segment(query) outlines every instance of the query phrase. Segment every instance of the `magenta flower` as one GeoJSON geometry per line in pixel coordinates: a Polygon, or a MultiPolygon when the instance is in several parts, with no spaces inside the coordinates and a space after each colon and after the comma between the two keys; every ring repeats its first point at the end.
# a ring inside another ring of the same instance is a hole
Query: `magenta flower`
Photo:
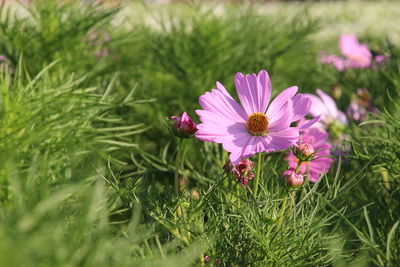
{"type": "Polygon", "coordinates": [[[297,187],[298,186],[302,185],[304,181],[303,175],[301,173],[297,173],[296,174],[295,169],[291,168],[291,169],[286,170],[283,175],[283,177],[286,181],[289,186],[297,187]]]}
{"type": "MultiPolygon", "coordinates": [[[[331,145],[327,140],[329,136],[326,132],[316,128],[309,128],[311,129],[304,130],[300,138],[301,142],[299,146],[304,143],[312,145],[315,152],[315,156],[312,160],[308,161],[301,162],[300,168],[299,170],[301,174],[306,174],[308,171],[308,179],[314,182],[318,180],[321,174],[328,172],[332,163],[333,159],[328,157],[326,157],[331,155],[330,151],[331,145]]],[[[290,168],[296,169],[299,162],[299,159],[295,156],[293,152],[290,152],[288,159],[290,168]]]]}
{"type": "Polygon", "coordinates": [[[294,86],[285,90],[280,94],[270,103],[271,93],[271,85],[269,76],[266,70],[262,70],[257,74],[247,74],[237,73],[235,77],[236,90],[240,100],[241,106],[232,98],[222,84],[217,82],[217,89],[212,89],[211,92],[207,92],[199,98],[199,103],[203,109],[195,111],[200,117],[201,124],[198,125],[198,130],[195,136],[202,141],[221,143],[226,151],[230,152],[230,160],[234,165],[238,164],[241,159],[247,158],[260,152],[268,152],[286,149],[298,141],[299,131],[298,127],[291,127],[291,123],[304,117],[308,112],[310,108],[311,102],[308,98],[300,94],[296,95],[298,88],[294,86]]]}
{"type": "Polygon", "coordinates": [[[181,117],[171,116],[170,118],[174,120],[175,120],[175,122],[173,126],[173,128],[176,134],[180,137],[188,138],[196,132],[197,128],[196,129],[196,124],[190,117],[186,112],[184,112],[181,117]]]}
{"type": "Polygon", "coordinates": [[[377,64],[381,64],[386,61],[386,57],[382,55],[373,56],[370,50],[366,44],[359,43],[356,36],[352,34],[342,34],[339,39],[339,47],[343,57],[335,55],[329,55],[323,52],[321,53],[320,58],[320,62],[324,64],[331,64],[335,66],[338,71],[343,71],[348,68],[357,69],[365,69],[371,67],[373,62],[376,62],[377,64]]]}
{"type": "Polygon", "coordinates": [[[347,124],[347,119],[345,114],[338,109],[336,104],[333,98],[319,89],[316,90],[318,96],[310,94],[305,94],[305,96],[311,99],[312,103],[309,112],[310,115],[315,117],[317,116],[321,116],[320,122],[316,123],[314,127],[324,128],[328,125],[334,123],[345,125],[347,124]]]}

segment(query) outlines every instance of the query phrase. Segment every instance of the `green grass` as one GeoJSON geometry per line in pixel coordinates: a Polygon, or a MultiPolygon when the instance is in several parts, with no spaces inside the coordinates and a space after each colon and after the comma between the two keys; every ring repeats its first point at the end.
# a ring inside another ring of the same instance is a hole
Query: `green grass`
{"type": "Polygon", "coordinates": [[[340,73],[317,62],[319,50],[337,52],[337,40],[315,38],[330,26],[303,7],[293,17],[271,16],[258,12],[260,6],[228,5],[223,15],[214,13],[211,5],[158,6],[155,10],[150,7],[131,6],[156,18],[157,28],[133,18],[129,28],[116,22],[129,8],[108,8],[87,4],[38,0],[26,7],[26,17],[4,5],[0,9],[0,54],[8,57],[0,66],[0,249],[0,266],[170,266],[214,265],[225,266],[396,266],[400,259],[399,225],[400,177],[400,68],[400,48],[379,35],[368,34],[359,38],[385,53],[390,59],[385,68],[374,70],[354,70],[340,73]],[[345,129],[351,156],[337,157],[331,171],[316,183],[307,182],[298,190],[289,190],[280,177],[286,167],[284,151],[263,155],[261,187],[256,199],[251,192],[252,185],[243,188],[221,170],[228,157],[220,146],[189,138],[182,143],[182,161],[176,161],[178,141],[166,126],[167,117],[187,111],[197,120],[194,110],[199,108],[197,98],[220,81],[234,95],[233,77],[236,72],[256,72],[265,68],[271,76],[274,96],[291,85],[298,85],[301,92],[314,92],[318,87],[328,92],[332,84],[340,84],[343,96],[336,102],[343,111],[357,88],[368,88],[381,115],[370,115],[364,124],[352,123],[345,129]],[[175,174],[188,184],[179,195],[174,191],[175,174]],[[204,255],[210,256],[210,262],[204,262],[204,255]]]}

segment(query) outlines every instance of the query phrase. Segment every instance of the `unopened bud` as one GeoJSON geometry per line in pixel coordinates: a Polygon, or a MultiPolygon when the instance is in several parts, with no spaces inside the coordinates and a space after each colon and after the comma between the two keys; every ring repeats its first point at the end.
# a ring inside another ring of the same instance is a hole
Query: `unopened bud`
{"type": "Polygon", "coordinates": [[[293,152],[296,157],[301,161],[303,162],[312,160],[315,155],[314,146],[309,143],[303,143],[297,146],[293,147],[293,152]]]}
{"type": "Polygon", "coordinates": [[[283,177],[285,179],[289,186],[297,187],[298,186],[302,185],[304,181],[303,175],[300,173],[296,173],[294,169],[289,169],[284,172],[283,177]]]}
{"type": "Polygon", "coordinates": [[[194,134],[197,130],[196,124],[185,111],[180,118],[175,116],[169,117],[173,120],[175,120],[175,123],[173,124],[173,128],[176,135],[182,138],[188,138],[194,134]]]}

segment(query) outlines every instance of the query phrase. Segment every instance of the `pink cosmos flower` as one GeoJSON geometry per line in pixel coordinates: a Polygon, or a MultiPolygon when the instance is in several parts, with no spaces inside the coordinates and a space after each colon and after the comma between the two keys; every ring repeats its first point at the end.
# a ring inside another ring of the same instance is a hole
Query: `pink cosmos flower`
{"type": "MultiPolygon", "coordinates": [[[[300,138],[301,142],[299,145],[306,143],[312,145],[315,152],[316,152],[315,156],[312,160],[308,161],[302,162],[300,168],[300,174],[306,174],[308,170],[308,179],[314,182],[318,180],[321,174],[328,172],[332,163],[333,159],[326,156],[330,156],[331,144],[327,142],[329,136],[325,131],[315,128],[312,128],[304,130],[300,138]]],[[[296,169],[299,161],[293,153],[294,152],[290,152],[288,159],[290,168],[296,169]]]]}
{"type": "Polygon", "coordinates": [[[321,116],[321,120],[313,126],[323,129],[328,125],[332,123],[337,123],[345,126],[348,122],[345,114],[338,109],[336,104],[333,98],[319,89],[317,89],[316,92],[318,96],[310,94],[305,94],[305,96],[309,98],[312,102],[311,107],[309,111],[309,115],[316,117],[317,116],[321,116]]]}
{"type": "Polygon", "coordinates": [[[340,36],[339,45],[341,53],[346,57],[345,64],[347,68],[358,68],[362,69],[367,68],[371,65],[372,55],[370,51],[367,46],[367,45],[359,43],[356,36],[351,34],[344,34],[340,36]]]}
{"type": "Polygon", "coordinates": [[[181,117],[171,116],[170,118],[175,121],[173,127],[177,135],[181,137],[187,138],[194,134],[196,132],[197,128],[196,129],[196,124],[190,117],[187,113],[188,112],[184,112],[181,117]]]}
{"type": "Polygon", "coordinates": [[[322,52],[320,56],[320,62],[324,64],[331,64],[335,66],[338,71],[343,71],[348,68],[359,69],[365,69],[370,67],[374,61],[379,64],[380,64],[386,61],[386,57],[382,55],[378,55],[374,57],[370,50],[366,44],[359,43],[356,36],[352,34],[342,34],[339,39],[339,47],[341,52],[344,57],[342,57],[335,55],[330,55],[322,52]]]}
{"type": "Polygon", "coordinates": [[[199,139],[203,141],[221,143],[226,151],[230,152],[230,160],[236,166],[242,158],[247,158],[260,152],[268,152],[286,149],[298,141],[299,131],[298,127],[290,127],[291,123],[304,117],[308,112],[310,108],[311,102],[308,98],[301,94],[296,95],[298,88],[294,86],[285,90],[280,94],[270,103],[271,95],[271,85],[269,76],[266,70],[262,70],[257,74],[247,74],[237,73],[235,77],[235,83],[237,92],[241,105],[238,104],[229,94],[222,84],[217,82],[217,89],[212,89],[211,92],[207,92],[199,98],[200,105],[203,109],[196,111],[200,118],[201,124],[197,125],[198,130],[195,135],[199,139]]]}

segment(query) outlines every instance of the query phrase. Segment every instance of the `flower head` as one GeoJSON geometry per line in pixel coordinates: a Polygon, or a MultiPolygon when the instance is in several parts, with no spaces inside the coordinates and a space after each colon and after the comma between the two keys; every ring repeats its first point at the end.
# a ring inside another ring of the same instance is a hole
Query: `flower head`
{"type": "Polygon", "coordinates": [[[319,89],[316,90],[318,96],[310,94],[306,94],[307,97],[311,99],[312,103],[309,113],[310,115],[315,117],[317,116],[321,116],[320,124],[319,122],[314,126],[318,126],[320,128],[326,128],[330,124],[346,125],[348,122],[345,114],[338,109],[336,104],[333,98],[319,89]]]}
{"type": "Polygon", "coordinates": [[[352,34],[342,34],[339,38],[339,48],[343,56],[331,55],[327,54],[323,52],[320,55],[320,62],[324,64],[331,64],[335,66],[338,71],[343,71],[346,69],[363,69],[370,68],[374,61],[379,64],[386,61],[385,57],[381,55],[374,56],[369,49],[366,44],[359,43],[356,36],[352,34]]]}
{"type": "Polygon", "coordinates": [[[190,117],[186,112],[184,112],[181,117],[171,116],[170,118],[176,122],[173,124],[173,128],[177,136],[184,138],[188,138],[191,136],[196,132],[197,128],[196,129],[196,124],[190,117]]]}
{"type": "Polygon", "coordinates": [[[294,169],[292,168],[290,168],[283,173],[283,177],[286,181],[289,186],[297,187],[298,186],[302,185],[304,181],[303,175],[300,173],[296,173],[294,169]]]}
{"type": "Polygon", "coordinates": [[[340,36],[339,43],[339,47],[342,54],[346,57],[345,62],[345,68],[368,68],[371,64],[372,58],[372,54],[368,48],[367,45],[359,43],[356,36],[352,34],[344,34],[340,36]]]}
{"type": "MultiPolygon", "coordinates": [[[[332,158],[329,158],[330,154],[331,144],[327,142],[329,136],[326,132],[316,128],[311,128],[304,131],[300,139],[302,143],[299,146],[303,144],[311,144],[313,147],[315,152],[315,156],[312,160],[308,161],[300,161],[300,166],[299,170],[301,174],[306,174],[308,170],[308,177],[310,181],[316,182],[319,178],[321,174],[328,172],[332,162],[332,158]]],[[[288,159],[290,168],[295,169],[299,163],[299,158],[297,158],[293,152],[290,152],[288,159]]]]}
{"type": "Polygon", "coordinates": [[[311,103],[310,99],[304,95],[300,94],[296,95],[297,87],[291,87],[285,90],[280,94],[270,103],[271,95],[271,83],[267,72],[263,70],[257,74],[247,74],[237,73],[235,77],[235,83],[237,92],[241,105],[238,104],[229,94],[222,84],[217,82],[217,89],[213,89],[200,97],[199,102],[202,109],[195,112],[200,116],[201,124],[197,125],[198,130],[195,136],[202,141],[221,143],[226,151],[230,152],[230,160],[235,165],[239,163],[241,159],[246,158],[260,152],[269,152],[286,149],[297,142],[299,135],[299,129],[296,127],[291,127],[291,123],[302,118],[308,113],[311,103]]]}

